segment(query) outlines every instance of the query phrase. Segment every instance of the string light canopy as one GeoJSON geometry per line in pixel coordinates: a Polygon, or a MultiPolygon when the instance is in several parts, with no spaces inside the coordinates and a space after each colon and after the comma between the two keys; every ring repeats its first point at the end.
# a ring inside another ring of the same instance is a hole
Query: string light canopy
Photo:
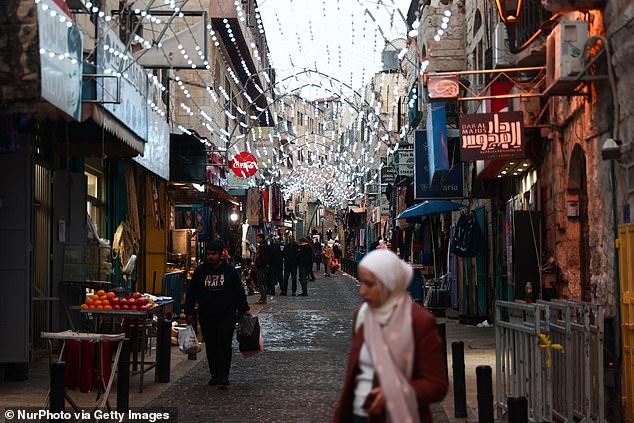
{"type": "MultiPolygon", "coordinates": [[[[255,187],[281,183],[287,196],[299,191],[312,192],[326,205],[335,205],[362,195],[364,184],[376,179],[382,156],[394,154],[399,144],[390,138],[394,121],[384,122],[385,112],[379,99],[360,91],[380,68],[381,51],[386,38],[409,33],[396,14],[400,14],[395,0],[386,0],[376,3],[363,0],[324,0],[308,3],[318,9],[316,13],[308,13],[308,22],[286,18],[278,11],[286,7],[278,2],[263,2],[264,8],[255,8],[257,31],[271,39],[272,32],[286,40],[297,39],[297,46],[286,43],[283,50],[263,51],[253,44],[247,52],[236,40],[235,21],[210,22],[204,27],[210,39],[211,54],[219,58],[239,92],[227,92],[221,84],[208,76],[211,69],[205,47],[194,34],[199,29],[191,24],[185,11],[188,0],[165,0],[134,3],[136,8],[131,11],[143,28],[117,55],[121,57],[120,67],[109,72],[125,79],[127,68],[141,54],[160,52],[168,60],[176,54],[179,63],[186,63],[192,67],[186,74],[174,69],[172,80],[176,87],[167,93],[181,114],[195,120],[210,133],[199,138],[209,146],[213,138],[233,153],[241,147],[260,156],[263,169],[251,182],[255,187]],[[312,109],[311,119],[322,129],[277,150],[266,147],[257,147],[250,136],[254,128],[266,125],[277,125],[271,136],[280,139],[289,129],[279,125],[290,111],[285,109],[284,98],[298,94],[303,99],[295,101],[312,109]],[[214,104],[224,108],[225,117],[232,123],[228,127],[191,93],[192,86],[204,88],[214,104]],[[314,101],[318,97],[335,97],[339,108],[336,114],[314,101]],[[231,61],[219,44],[230,43],[232,57],[237,54],[239,61],[231,61]],[[314,61],[306,56],[307,50],[322,58],[314,61]],[[168,48],[166,37],[176,40],[175,48],[168,48]],[[281,77],[276,84],[270,80],[275,72],[281,77]],[[186,29],[178,32],[174,30],[175,22],[186,29]],[[136,46],[134,56],[131,51],[131,44],[136,46]],[[248,56],[254,57],[253,62],[244,59],[248,56]],[[288,167],[289,160],[295,165],[292,169],[288,167]],[[276,70],[271,69],[275,59],[276,70]]],[[[93,14],[112,29],[117,29],[120,24],[120,15],[110,15],[98,4],[81,0],[89,13],[93,14]]],[[[146,76],[156,87],[155,94],[167,91],[156,75],[149,71],[146,76]]],[[[154,94],[147,102],[162,116],[166,114],[159,106],[158,96],[154,94]]],[[[235,1],[237,19],[244,22],[245,14],[241,2],[235,1]]],[[[300,15],[297,1],[286,0],[291,14],[300,15]]],[[[396,101],[388,115],[396,115],[396,101]]],[[[409,0],[396,0],[407,7],[409,0]]]]}

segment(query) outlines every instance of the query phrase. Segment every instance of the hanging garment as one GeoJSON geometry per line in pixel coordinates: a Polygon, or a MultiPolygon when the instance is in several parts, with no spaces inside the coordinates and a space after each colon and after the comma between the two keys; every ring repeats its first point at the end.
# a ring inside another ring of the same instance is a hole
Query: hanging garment
{"type": "Polygon", "coordinates": [[[260,215],[262,207],[262,198],[261,194],[259,190],[255,188],[251,188],[248,192],[247,215],[247,224],[257,226],[260,222],[260,215]]]}
{"type": "Polygon", "coordinates": [[[483,235],[479,225],[476,220],[474,215],[471,212],[470,214],[462,215],[458,221],[451,243],[451,247],[450,252],[460,257],[474,257],[483,250],[483,235]]]}

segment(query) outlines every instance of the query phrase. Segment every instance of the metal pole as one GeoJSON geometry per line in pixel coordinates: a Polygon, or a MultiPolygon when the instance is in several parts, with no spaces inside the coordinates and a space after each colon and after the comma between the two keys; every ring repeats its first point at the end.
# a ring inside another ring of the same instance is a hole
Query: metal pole
{"type": "Polygon", "coordinates": [[[440,337],[442,341],[442,350],[444,359],[444,363],[445,375],[448,381],[448,374],[447,351],[447,345],[446,328],[446,324],[444,323],[437,323],[436,327],[440,337]]]}
{"type": "Polygon", "coordinates": [[[478,423],[494,423],[493,414],[493,403],[492,380],[492,370],[490,366],[476,366],[477,390],[478,416],[478,423]]]}
{"type": "Polygon", "coordinates": [[[169,320],[165,319],[160,322],[157,351],[157,359],[158,365],[157,378],[159,383],[170,383],[171,351],[171,332],[172,326],[169,320]]]}
{"type": "Polygon", "coordinates": [[[123,342],[117,370],[117,412],[127,412],[129,408],[130,364],[130,356],[131,348],[129,339],[126,339],[121,342],[123,342]]]}
{"type": "Polygon", "coordinates": [[[466,389],[465,365],[464,360],[464,343],[460,341],[456,342],[452,342],[452,360],[453,378],[454,400],[454,414],[456,418],[467,418],[466,389]]]}
{"type": "Polygon", "coordinates": [[[508,397],[507,401],[508,413],[508,421],[515,423],[528,423],[528,405],[527,398],[523,397],[508,397]]]}
{"type": "MultiPolygon", "coordinates": [[[[51,364],[50,373],[50,400],[49,409],[51,413],[60,413],[64,411],[65,401],[65,362],[55,362],[51,364]]],[[[55,421],[63,421],[63,419],[59,419],[55,421]]]]}

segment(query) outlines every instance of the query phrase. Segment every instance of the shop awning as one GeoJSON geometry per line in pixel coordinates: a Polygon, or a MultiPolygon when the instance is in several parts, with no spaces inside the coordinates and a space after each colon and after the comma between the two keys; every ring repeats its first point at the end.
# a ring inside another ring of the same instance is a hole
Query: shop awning
{"type": "Polygon", "coordinates": [[[215,186],[207,186],[207,189],[211,192],[214,197],[220,200],[225,201],[236,206],[240,206],[240,202],[236,200],[226,191],[223,188],[215,186]]]}
{"type": "Polygon", "coordinates": [[[82,119],[86,119],[89,118],[97,124],[125,143],[139,154],[144,153],[145,141],[138,137],[108,112],[100,106],[96,104],[82,104],[82,119]]]}
{"type": "Polygon", "coordinates": [[[82,104],[82,122],[58,120],[61,116],[61,112],[55,110],[53,106],[46,103],[40,103],[38,111],[34,116],[35,119],[43,121],[54,121],[53,127],[65,135],[72,153],[83,155],[87,157],[107,155],[113,157],[134,157],[144,152],[145,142],[134,134],[98,104],[82,104]]]}

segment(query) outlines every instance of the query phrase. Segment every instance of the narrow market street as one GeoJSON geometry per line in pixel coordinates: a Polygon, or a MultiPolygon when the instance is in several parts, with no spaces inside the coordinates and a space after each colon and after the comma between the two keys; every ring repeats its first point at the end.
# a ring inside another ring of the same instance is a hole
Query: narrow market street
{"type": "MultiPolygon", "coordinates": [[[[169,388],[148,404],[149,407],[178,407],[178,420],[184,422],[331,422],[335,404],[342,386],[348,350],[350,346],[352,317],[354,310],[360,303],[357,281],[339,272],[328,280],[316,271],[317,280],[309,283],[309,297],[275,296],[258,312],[265,341],[264,352],[244,360],[235,340],[229,390],[223,390],[207,386],[209,375],[204,353],[198,354],[198,364],[180,379],[172,381],[169,388]]],[[[434,417],[436,423],[448,422],[441,408],[437,404],[434,417]]],[[[249,301],[253,302],[257,296],[251,296],[249,301]]]]}

